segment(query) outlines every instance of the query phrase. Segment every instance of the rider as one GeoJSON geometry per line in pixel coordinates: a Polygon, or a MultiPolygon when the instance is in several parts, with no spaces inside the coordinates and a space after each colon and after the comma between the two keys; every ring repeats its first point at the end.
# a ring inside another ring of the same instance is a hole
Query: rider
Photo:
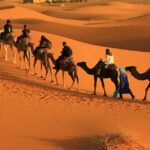
{"type": "Polygon", "coordinates": [[[52,68],[56,69],[60,67],[60,66],[59,62],[64,59],[67,60],[69,60],[66,58],[71,58],[71,57],[73,53],[72,54],[72,49],[68,46],[66,42],[64,42],[62,43],[63,47],[63,50],[62,48],[61,54],[56,61],[56,63],[55,67],[52,68]]]}
{"type": "MultiPolygon", "coordinates": [[[[110,50],[111,49],[106,49],[106,55],[105,53],[106,59],[104,63],[105,63],[105,68],[108,69],[112,69],[110,70],[114,69],[114,57],[110,50]]],[[[100,74],[100,68],[98,64],[98,66],[97,73],[95,74],[100,74]]]]}
{"type": "Polygon", "coordinates": [[[24,27],[22,31],[24,37],[29,38],[30,36],[29,37],[30,31],[30,30],[27,25],[24,25],[24,27]]]}
{"type": "Polygon", "coordinates": [[[49,42],[50,43],[51,43],[43,34],[41,37],[39,46],[35,49],[34,54],[35,56],[36,53],[42,49],[45,49],[50,48],[49,42]]]}
{"type": "Polygon", "coordinates": [[[27,44],[28,46],[30,38],[29,32],[30,34],[30,29],[26,26],[28,25],[24,25],[22,32],[22,35],[17,38],[17,43],[19,43],[20,39],[22,43],[25,43],[21,45],[25,48],[26,48],[27,44]],[[25,46],[25,47],[24,47],[24,46],[25,46]]]}
{"type": "Polygon", "coordinates": [[[12,36],[13,28],[10,20],[7,20],[7,22],[4,26],[4,32],[6,35],[6,39],[10,36],[12,36]]]}

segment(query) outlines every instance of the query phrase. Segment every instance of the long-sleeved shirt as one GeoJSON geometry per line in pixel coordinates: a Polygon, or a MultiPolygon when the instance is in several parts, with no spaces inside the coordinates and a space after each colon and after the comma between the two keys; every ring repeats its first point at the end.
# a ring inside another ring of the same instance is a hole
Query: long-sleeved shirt
{"type": "Polygon", "coordinates": [[[113,64],[114,64],[114,56],[113,55],[109,56],[111,55],[106,55],[106,59],[105,63],[106,65],[113,64]]]}

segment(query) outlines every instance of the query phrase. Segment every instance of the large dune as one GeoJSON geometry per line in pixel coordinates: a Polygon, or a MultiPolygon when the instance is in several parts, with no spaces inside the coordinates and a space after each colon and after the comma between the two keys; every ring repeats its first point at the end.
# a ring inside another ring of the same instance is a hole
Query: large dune
{"type": "MultiPolygon", "coordinates": [[[[74,13],[74,16],[81,17],[81,20],[75,20],[67,18],[55,18],[53,15],[51,16],[44,15],[41,11],[31,10],[31,3],[28,8],[23,7],[24,5],[19,4],[14,8],[0,11],[1,18],[3,22],[8,18],[12,20],[16,28],[22,28],[23,24],[28,24],[32,30],[41,31],[68,37],[73,39],[91,44],[99,45],[103,46],[114,47],[122,49],[134,50],[143,51],[149,52],[149,48],[150,28],[149,24],[150,20],[150,16],[147,13],[150,7],[146,4],[146,10],[144,10],[143,4],[140,8],[136,8],[136,4],[135,6],[136,10],[133,16],[136,14],[136,17],[130,18],[131,16],[125,13],[127,16],[126,20],[109,22],[108,16],[100,21],[93,21],[85,20],[84,17],[90,16],[88,10],[90,6],[88,7],[82,7],[74,10],[78,13],[74,13]],[[84,15],[82,19],[81,13],[84,15]],[[87,11],[88,13],[83,13],[87,11]]],[[[42,11],[47,10],[47,6],[41,6],[43,7],[42,11]]],[[[105,11],[104,7],[103,10],[99,16],[104,16],[102,12],[106,12],[105,11]]],[[[91,6],[93,7],[91,11],[92,13],[97,6],[91,6]]],[[[94,14],[94,17],[91,12],[92,18],[96,17],[99,14],[94,14]]],[[[117,6],[117,8],[120,4],[111,4],[117,6]]],[[[115,14],[120,13],[116,11],[117,12],[111,11],[115,14]]],[[[128,6],[131,10],[134,5],[130,8],[128,3],[128,6]]],[[[114,7],[110,5],[111,6],[104,6],[107,7],[114,7]]],[[[70,17],[73,16],[71,13],[70,17]]],[[[32,5],[36,7],[36,5],[32,5]]],[[[54,11],[52,7],[52,11],[54,11]]],[[[98,6],[101,7],[103,6],[98,6]]],[[[128,11],[131,12],[133,11],[128,11]]],[[[62,15],[63,17],[63,12],[62,15]]]]}

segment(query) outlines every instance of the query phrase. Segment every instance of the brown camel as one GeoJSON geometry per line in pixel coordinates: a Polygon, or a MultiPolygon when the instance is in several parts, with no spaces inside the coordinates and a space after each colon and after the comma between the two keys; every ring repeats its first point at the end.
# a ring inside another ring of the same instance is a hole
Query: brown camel
{"type": "Polygon", "coordinates": [[[29,68],[28,71],[30,71],[30,51],[33,47],[33,44],[29,42],[27,44],[26,41],[27,39],[25,37],[21,36],[19,36],[16,43],[16,46],[18,50],[20,63],[20,68],[22,68],[22,61],[21,52],[23,52],[23,58],[25,66],[26,70],[27,69],[25,61],[25,59],[27,59],[29,68]]]}
{"type": "Polygon", "coordinates": [[[134,77],[139,80],[148,80],[149,81],[148,85],[145,90],[145,95],[143,99],[144,102],[147,98],[147,94],[150,87],[150,68],[145,72],[143,73],[139,73],[136,68],[135,66],[129,66],[125,68],[125,70],[130,72],[132,75],[134,77]]]}
{"type": "MultiPolygon", "coordinates": [[[[32,44],[31,50],[34,56],[34,65],[33,63],[34,70],[34,74],[37,75],[37,73],[35,67],[38,59],[41,63],[41,78],[43,78],[42,71],[42,67],[43,65],[46,71],[46,75],[45,73],[44,81],[46,79],[48,72],[48,68],[50,70],[51,80],[52,83],[53,81],[53,76],[51,67],[50,62],[48,57],[47,48],[41,48],[35,53],[36,50],[34,50],[34,46],[32,44]]],[[[51,43],[51,42],[47,44],[49,44],[49,48],[51,48],[51,43]]]]}
{"type": "MultiPolygon", "coordinates": [[[[64,80],[64,72],[68,72],[68,73],[72,80],[72,83],[69,89],[71,89],[73,86],[76,80],[77,80],[78,88],[79,91],[79,78],[77,72],[77,67],[74,63],[70,61],[67,63],[63,60],[61,62],[60,60],[60,64],[59,66],[61,67],[57,68],[56,69],[55,76],[57,84],[59,84],[58,80],[57,75],[60,70],[62,70],[62,76],[63,82],[63,86],[65,85],[64,80]]],[[[51,60],[54,65],[57,66],[56,64],[56,60],[55,59],[51,53],[49,53],[48,56],[51,60]]]]}
{"type": "Polygon", "coordinates": [[[11,49],[13,52],[13,56],[12,61],[15,65],[16,63],[16,55],[15,44],[15,40],[13,36],[11,36],[8,38],[6,38],[6,34],[4,32],[0,33],[0,49],[2,45],[3,46],[5,51],[5,61],[8,61],[8,49],[9,45],[11,49]]]}
{"type": "Polygon", "coordinates": [[[86,62],[80,62],[76,64],[80,67],[86,72],[90,75],[93,75],[94,77],[94,95],[96,95],[97,79],[98,78],[100,78],[104,92],[104,96],[107,96],[105,88],[104,79],[106,78],[110,78],[114,84],[116,89],[118,88],[118,73],[116,69],[115,70],[115,66],[113,70],[107,69],[105,68],[105,64],[101,59],[94,67],[90,69],[87,65],[86,62]],[[97,74],[97,68],[100,68],[101,72],[100,70],[100,74],[97,74]]]}

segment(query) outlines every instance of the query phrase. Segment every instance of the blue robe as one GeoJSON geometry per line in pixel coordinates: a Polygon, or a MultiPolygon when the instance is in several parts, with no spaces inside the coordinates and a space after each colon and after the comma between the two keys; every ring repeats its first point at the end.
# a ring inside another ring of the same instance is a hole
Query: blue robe
{"type": "Polygon", "coordinates": [[[130,87],[129,89],[129,84],[128,79],[126,74],[125,73],[121,74],[123,73],[120,74],[120,79],[119,92],[120,93],[122,94],[125,93],[127,94],[131,92],[130,87]]]}

